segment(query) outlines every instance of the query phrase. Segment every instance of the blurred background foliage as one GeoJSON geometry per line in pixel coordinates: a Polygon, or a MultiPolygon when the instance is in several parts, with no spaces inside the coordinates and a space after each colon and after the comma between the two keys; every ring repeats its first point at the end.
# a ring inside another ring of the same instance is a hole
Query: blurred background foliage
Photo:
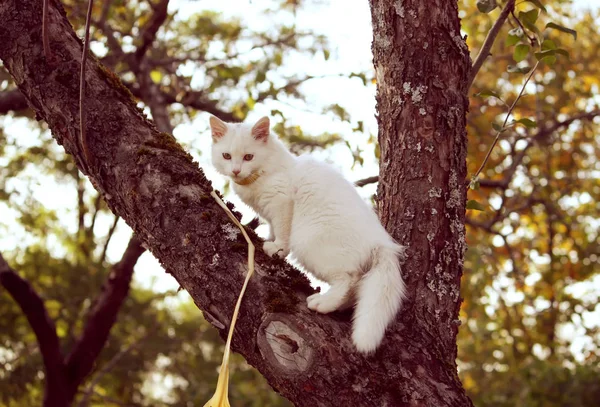
{"type": "MultiPolygon", "coordinates": [[[[514,17],[510,16],[471,89],[468,122],[468,173],[475,174],[496,135],[492,123],[501,124],[518,93],[545,40],[569,52],[539,65],[512,114],[515,120],[532,120],[506,128],[480,177],[480,188],[470,190],[468,199],[478,202],[484,211],[468,210],[468,242],[462,286],[463,305],[458,343],[460,376],[475,406],[596,406],[600,396],[599,342],[600,248],[600,110],[599,7],[585,8],[566,0],[518,2],[514,17]],[[539,11],[531,25],[520,27],[521,13],[533,10],[539,11]],[[549,21],[577,31],[577,37],[565,31],[545,27],[549,21]]],[[[172,1],[140,1],[109,0],[95,2],[91,49],[106,66],[114,70],[161,129],[174,133],[205,167],[207,144],[196,136],[206,130],[207,112],[231,121],[243,120],[254,110],[273,116],[273,129],[297,153],[313,153],[340,165],[351,178],[376,174],[378,151],[373,117],[375,80],[368,57],[362,70],[318,70],[318,66],[344,66],[337,44],[303,18],[329,9],[327,0],[253,1],[253,18],[213,10],[204,2],[172,1]],[[321,99],[314,91],[334,82],[350,89],[365,88],[357,97],[370,96],[362,116],[348,106],[353,101],[335,94],[321,99]]],[[[126,245],[129,229],[113,215],[47,131],[24,104],[5,69],[0,68],[0,251],[12,266],[41,294],[66,352],[81,333],[87,312],[126,245]],[[52,204],[59,195],[62,205],[52,204]]],[[[213,393],[223,343],[185,293],[162,288],[145,273],[150,255],[146,253],[138,263],[132,287],[91,376],[80,388],[79,401],[89,394],[92,406],[201,406],[213,393]]],[[[40,406],[43,395],[44,372],[35,337],[23,314],[6,291],[0,290],[0,406],[40,406]]],[[[230,396],[234,406],[286,406],[291,405],[273,392],[261,376],[236,355],[232,369],[230,396]]],[[[459,0],[462,28],[474,58],[500,11],[480,12],[473,1],[459,0]]],[[[71,22],[82,36],[84,2],[62,0],[71,22]]],[[[366,199],[375,191],[372,184],[360,189],[366,199]]]]}

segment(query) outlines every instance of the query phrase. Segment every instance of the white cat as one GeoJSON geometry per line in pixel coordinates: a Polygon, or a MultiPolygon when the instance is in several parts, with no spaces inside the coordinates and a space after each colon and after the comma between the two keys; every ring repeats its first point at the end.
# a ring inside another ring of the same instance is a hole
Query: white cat
{"type": "Polygon", "coordinates": [[[382,341],[386,328],[394,318],[405,296],[405,287],[400,271],[399,256],[404,256],[404,247],[397,244],[384,229],[373,211],[358,194],[353,185],[331,166],[307,156],[296,157],[290,153],[277,137],[271,135],[269,117],[263,117],[254,125],[225,123],[212,116],[210,122],[213,140],[212,163],[220,173],[231,178],[234,192],[270,225],[270,237],[263,247],[267,254],[285,257],[290,253],[307,271],[332,286],[326,293],[310,295],[307,299],[308,308],[321,313],[328,313],[349,307],[356,303],[353,324],[352,340],[358,350],[367,353],[374,351],[382,341]]]}

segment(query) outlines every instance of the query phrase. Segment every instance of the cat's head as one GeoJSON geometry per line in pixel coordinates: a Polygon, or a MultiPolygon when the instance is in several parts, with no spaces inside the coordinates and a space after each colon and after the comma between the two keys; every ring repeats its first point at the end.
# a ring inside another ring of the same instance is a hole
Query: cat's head
{"type": "Polygon", "coordinates": [[[213,142],[212,147],[212,163],[218,172],[229,177],[236,183],[243,184],[259,175],[262,167],[269,157],[268,145],[270,136],[270,122],[268,117],[263,117],[253,125],[242,123],[238,124],[226,123],[211,115],[210,122],[213,142]]]}

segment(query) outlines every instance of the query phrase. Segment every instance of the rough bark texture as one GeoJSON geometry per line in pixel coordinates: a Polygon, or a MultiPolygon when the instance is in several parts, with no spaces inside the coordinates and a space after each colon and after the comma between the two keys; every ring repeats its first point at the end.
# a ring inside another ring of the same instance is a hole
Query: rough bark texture
{"type": "MultiPolygon", "coordinates": [[[[299,406],[397,406],[412,405],[457,406],[470,405],[457,376],[455,361],[459,282],[464,244],[464,180],[466,91],[461,84],[466,81],[469,64],[465,42],[460,39],[456,3],[439,0],[426,2],[377,1],[372,1],[375,38],[374,48],[378,79],[382,158],[379,205],[385,224],[397,239],[410,246],[410,258],[403,273],[408,282],[410,299],[378,351],[367,358],[355,352],[350,340],[350,312],[321,316],[306,309],[305,298],[312,290],[300,273],[283,262],[267,258],[260,249],[257,254],[257,274],[250,283],[233,340],[233,348],[261,371],[275,389],[299,406]]],[[[169,134],[159,132],[135,106],[135,101],[114,75],[92,59],[87,67],[86,144],[92,160],[86,164],[78,138],[78,76],[81,45],[59,4],[52,2],[49,12],[50,45],[55,56],[52,66],[44,59],[41,34],[42,2],[35,0],[4,0],[0,5],[0,57],[34,110],[48,123],[57,141],[73,156],[79,168],[89,168],[88,177],[105,198],[113,212],[124,218],[168,271],[187,290],[206,317],[225,336],[236,299],[246,271],[246,243],[209,195],[211,185],[198,167],[169,134]]]]}
{"type": "Polygon", "coordinates": [[[465,405],[470,403],[463,390],[456,372],[456,336],[459,325],[460,285],[465,250],[466,154],[466,121],[468,80],[470,65],[468,49],[461,35],[456,2],[443,0],[421,1],[371,0],[374,39],[372,47],[378,86],[377,100],[381,165],[378,193],[379,215],[389,231],[403,244],[410,246],[403,274],[410,287],[410,302],[404,308],[402,321],[404,326],[398,331],[409,347],[418,346],[419,352],[400,353],[400,363],[418,377],[399,383],[400,392],[411,395],[410,402],[416,402],[424,395],[428,405],[465,405]],[[423,382],[429,382],[427,390],[434,393],[423,395],[423,382]]]}

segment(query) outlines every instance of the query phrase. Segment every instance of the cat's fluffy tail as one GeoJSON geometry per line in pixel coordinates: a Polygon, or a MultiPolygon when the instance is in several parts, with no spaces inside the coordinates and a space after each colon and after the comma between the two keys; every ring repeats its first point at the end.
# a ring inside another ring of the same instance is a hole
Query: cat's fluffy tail
{"type": "Polygon", "coordinates": [[[390,244],[376,248],[373,254],[373,267],[361,278],[356,295],[357,302],[354,314],[352,338],[354,344],[361,353],[369,353],[375,351],[383,339],[386,328],[392,322],[398,311],[405,296],[405,285],[400,272],[399,256],[404,257],[404,247],[391,242],[390,244]]]}

